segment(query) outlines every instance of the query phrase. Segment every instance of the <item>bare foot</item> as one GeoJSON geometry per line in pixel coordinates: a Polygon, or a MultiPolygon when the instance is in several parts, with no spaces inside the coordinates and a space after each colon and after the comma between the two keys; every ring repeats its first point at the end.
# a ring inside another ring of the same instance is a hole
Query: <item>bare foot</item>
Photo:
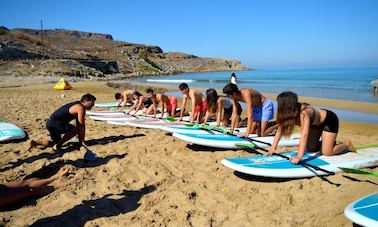
{"type": "Polygon", "coordinates": [[[31,149],[37,146],[37,142],[33,140],[31,140],[30,145],[30,146],[27,151],[31,151],[31,149]]]}
{"type": "Polygon", "coordinates": [[[55,189],[61,189],[68,185],[69,184],[83,177],[83,173],[82,171],[78,171],[72,179],[70,179],[63,183],[57,186],[55,186],[55,189]]]}
{"type": "Polygon", "coordinates": [[[348,151],[352,152],[356,152],[356,149],[352,143],[351,140],[348,140],[344,142],[348,147],[348,149],[347,147],[348,151]]]}
{"type": "Polygon", "coordinates": [[[59,146],[56,144],[54,145],[52,146],[54,147],[52,147],[54,151],[59,152],[61,151],[61,146],[59,146]]]}
{"type": "Polygon", "coordinates": [[[60,168],[58,172],[52,176],[53,179],[57,179],[67,174],[69,169],[67,169],[69,168],[65,166],[61,168],[60,168]]]}

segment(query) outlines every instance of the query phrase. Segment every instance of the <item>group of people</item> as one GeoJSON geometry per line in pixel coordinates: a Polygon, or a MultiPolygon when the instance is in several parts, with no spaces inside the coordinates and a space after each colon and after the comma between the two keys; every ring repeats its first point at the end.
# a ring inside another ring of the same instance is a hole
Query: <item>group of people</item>
{"type": "MultiPolygon", "coordinates": [[[[139,110],[146,114],[150,114],[154,117],[158,117],[158,107],[160,106],[161,119],[166,111],[169,116],[176,117],[182,122],[188,100],[190,102],[191,110],[189,117],[190,122],[207,123],[211,117],[215,118],[217,125],[230,126],[230,134],[240,125],[240,117],[242,112],[241,101],[246,107],[246,133],[240,137],[247,137],[254,132],[261,136],[267,136],[275,132],[275,138],[270,150],[269,154],[276,152],[277,146],[281,137],[289,136],[293,133],[295,126],[300,126],[301,138],[297,157],[292,158],[292,162],[296,163],[300,161],[305,151],[317,151],[321,150],[324,155],[334,155],[346,150],[353,151],[355,150],[352,144],[349,140],[343,143],[337,144],[336,139],[339,127],[339,121],[337,115],[329,110],[315,108],[306,103],[300,103],[296,94],[289,91],[277,95],[277,124],[273,125],[268,124],[274,119],[274,106],[272,101],[254,89],[248,88],[239,89],[236,83],[237,79],[233,72],[228,84],[223,89],[224,95],[219,95],[215,89],[211,88],[207,90],[205,95],[197,89],[189,88],[188,84],[182,83],[178,87],[183,95],[181,109],[177,112],[178,101],[176,97],[154,92],[150,87],[144,96],[139,91],[126,90],[122,93],[116,93],[114,98],[118,101],[116,108],[123,109],[128,103],[132,105],[129,113],[135,115],[139,110]]],[[[38,145],[47,146],[53,146],[54,150],[59,151],[63,143],[78,135],[79,141],[78,146],[85,146],[85,110],[90,110],[94,105],[96,98],[90,94],[86,94],[80,100],[66,104],[53,113],[47,121],[46,126],[50,134],[51,139],[31,140],[30,149],[38,145]],[[74,119],[76,120],[76,127],[68,123],[74,119]]]]}
{"type": "MultiPolygon", "coordinates": [[[[138,111],[157,117],[159,104],[162,118],[166,110],[168,116],[177,117],[182,121],[188,100],[192,110],[189,115],[190,122],[207,123],[211,117],[215,118],[217,125],[231,126],[230,134],[240,125],[242,109],[240,102],[245,103],[246,108],[247,128],[245,134],[240,137],[247,137],[252,133],[256,133],[260,136],[268,136],[275,130],[275,139],[267,155],[275,154],[280,137],[290,136],[296,126],[300,127],[301,137],[297,156],[290,159],[294,163],[298,163],[302,158],[305,151],[315,152],[320,150],[323,155],[335,155],[345,151],[356,151],[350,140],[337,144],[336,139],[339,128],[339,121],[337,115],[329,110],[315,108],[306,103],[300,103],[296,94],[289,91],[277,95],[277,124],[270,127],[269,123],[274,117],[274,106],[272,101],[254,89],[249,88],[239,89],[236,83],[236,77],[233,73],[229,82],[223,89],[224,95],[219,95],[215,89],[211,88],[207,90],[205,95],[196,89],[189,88],[188,84],[183,83],[178,86],[183,95],[181,109],[177,113],[177,97],[154,92],[151,88],[147,89],[145,97],[137,91],[126,90],[122,93],[116,93],[114,98],[118,101],[116,108],[123,109],[129,102],[132,106],[129,112],[135,115],[138,111]]],[[[80,100],[66,104],[55,111],[46,122],[46,127],[51,137],[38,140],[31,140],[29,150],[37,146],[51,147],[59,153],[63,144],[77,135],[78,141],[77,148],[84,147],[88,149],[85,140],[85,118],[86,110],[90,110],[94,106],[96,99],[92,94],[84,94],[80,100]],[[76,127],[70,124],[71,120],[76,120],[76,127]]],[[[45,187],[65,172],[65,170],[50,178],[36,182],[26,181],[16,182],[0,185],[0,200],[6,204],[10,204],[16,201],[38,195],[49,193],[58,187],[45,187]],[[4,193],[11,196],[3,197],[4,193]]]]}

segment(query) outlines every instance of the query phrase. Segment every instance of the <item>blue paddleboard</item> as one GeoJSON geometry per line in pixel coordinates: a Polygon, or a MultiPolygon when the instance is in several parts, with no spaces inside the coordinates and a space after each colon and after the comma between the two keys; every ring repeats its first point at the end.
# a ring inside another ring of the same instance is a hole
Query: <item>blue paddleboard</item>
{"type": "MultiPolygon", "coordinates": [[[[227,158],[222,160],[221,164],[236,171],[251,175],[268,177],[283,178],[297,178],[310,177],[320,175],[326,175],[329,174],[320,170],[316,170],[310,167],[298,164],[293,164],[287,159],[274,155],[270,156],[262,155],[255,155],[255,156],[236,158],[227,158]]],[[[350,152],[338,155],[330,156],[325,156],[318,152],[316,153],[305,153],[302,159],[304,163],[321,168],[325,170],[337,173],[343,171],[337,167],[356,168],[372,167],[378,165],[378,147],[370,147],[368,148],[360,149],[355,152],[350,152]]],[[[295,150],[291,152],[287,152],[279,153],[289,157],[294,157],[298,154],[295,150]]]]}
{"type": "Polygon", "coordinates": [[[378,226],[378,192],[376,192],[360,199],[350,204],[345,208],[344,213],[346,217],[355,223],[362,226],[378,226]]]}
{"type": "Polygon", "coordinates": [[[17,139],[21,139],[25,137],[26,135],[24,131],[20,128],[13,124],[8,122],[0,122],[0,141],[5,141],[17,139]]]}

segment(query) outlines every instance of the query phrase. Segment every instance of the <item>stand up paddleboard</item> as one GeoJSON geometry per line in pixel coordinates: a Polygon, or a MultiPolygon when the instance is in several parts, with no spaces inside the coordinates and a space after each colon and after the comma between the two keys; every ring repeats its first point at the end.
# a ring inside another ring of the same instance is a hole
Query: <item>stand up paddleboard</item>
{"type": "Polygon", "coordinates": [[[89,116],[91,119],[99,121],[128,121],[136,119],[135,117],[130,115],[124,114],[122,115],[124,116],[89,116]]]}
{"type": "Polygon", "coordinates": [[[86,111],[86,114],[90,116],[104,116],[119,117],[117,116],[121,117],[127,115],[127,113],[123,111],[86,111]]]}
{"type": "MultiPolygon", "coordinates": [[[[311,177],[319,175],[325,175],[330,174],[323,171],[299,164],[292,164],[288,159],[274,155],[270,156],[262,155],[256,155],[254,156],[239,158],[227,158],[222,160],[221,164],[236,171],[251,175],[268,177],[283,178],[298,178],[311,177]]],[[[343,171],[337,167],[356,168],[361,168],[377,166],[378,164],[378,147],[366,147],[368,148],[359,149],[355,152],[348,152],[343,154],[331,156],[323,156],[320,152],[312,153],[305,153],[301,162],[335,173],[341,172],[343,171]]],[[[297,152],[284,152],[279,154],[281,154],[287,157],[296,157],[297,152]]]]}
{"type": "Polygon", "coordinates": [[[376,192],[360,199],[350,204],[345,208],[344,212],[345,216],[353,222],[361,226],[374,227],[378,226],[378,192],[376,192]]]}
{"type": "MultiPolygon", "coordinates": [[[[96,107],[106,108],[115,107],[117,106],[117,102],[110,102],[106,103],[96,103],[95,106],[96,107]]],[[[125,107],[126,106],[131,106],[134,104],[130,103],[126,103],[125,107]]],[[[125,103],[121,103],[120,106],[121,106],[125,103]]]]}
{"type": "Polygon", "coordinates": [[[24,131],[20,128],[13,124],[8,122],[2,122],[1,120],[0,125],[0,142],[24,138],[26,135],[24,131]]]}
{"type": "MultiPolygon", "coordinates": [[[[163,119],[154,118],[136,119],[129,121],[125,122],[125,125],[141,128],[156,129],[160,128],[162,126],[177,125],[181,125],[187,122],[182,122],[184,121],[188,121],[189,119],[188,115],[187,117],[183,117],[183,121],[177,121],[175,122],[167,121],[163,119]]],[[[109,122],[114,124],[114,120],[113,122],[109,122]]]]}
{"type": "MultiPolygon", "coordinates": [[[[252,138],[257,141],[261,141],[263,143],[256,142],[254,141],[253,143],[242,138],[230,135],[220,134],[191,134],[173,133],[173,137],[174,136],[187,142],[203,146],[227,149],[242,149],[247,146],[254,144],[260,147],[265,147],[269,146],[265,143],[272,143],[274,139],[274,136],[259,137],[255,134],[250,135],[249,138],[252,138]],[[244,144],[246,146],[240,146],[244,144]]],[[[289,138],[282,138],[279,142],[278,146],[295,146],[299,145],[300,138],[300,134],[294,134],[289,138]]]]}
{"type": "MultiPolygon", "coordinates": [[[[201,128],[194,125],[195,126],[188,127],[190,126],[180,125],[176,125],[172,126],[161,126],[160,129],[171,133],[191,134],[223,134],[223,132],[216,131],[210,130],[205,130],[201,128]]],[[[235,134],[241,134],[245,133],[246,129],[245,127],[243,128],[237,128],[235,132],[235,134]]],[[[211,122],[210,125],[215,124],[217,123],[211,122]]]]}

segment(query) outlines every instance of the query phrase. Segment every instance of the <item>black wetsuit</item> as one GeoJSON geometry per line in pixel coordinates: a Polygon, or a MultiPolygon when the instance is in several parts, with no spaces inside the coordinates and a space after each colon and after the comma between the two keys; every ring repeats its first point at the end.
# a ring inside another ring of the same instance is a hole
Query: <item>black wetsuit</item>
{"type": "Polygon", "coordinates": [[[46,123],[46,126],[50,134],[52,140],[54,144],[55,144],[61,140],[61,135],[67,132],[73,130],[74,126],[68,123],[74,119],[78,120],[77,119],[77,115],[73,115],[69,113],[69,110],[72,106],[80,103],[80,101],[76,101],[67,104],[63,106],[54,112],[50,117],[46,123]]]}

